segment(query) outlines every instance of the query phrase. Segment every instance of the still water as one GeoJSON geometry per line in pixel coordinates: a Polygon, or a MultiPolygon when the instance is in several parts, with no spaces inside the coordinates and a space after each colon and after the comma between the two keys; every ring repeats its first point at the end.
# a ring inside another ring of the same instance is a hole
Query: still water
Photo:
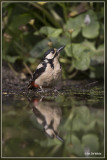
{"type": "Polygon", "coordinates": [[[60,93],[53,95],[37,96],[36,94],[32,97],[26,97],[22,95],[6,94],[3,95],[2,116],[2,156],[5,157],[103,157],[104,155],[104,98],[101,91],[97,92],[91,90],[90,94],[85,92],[77,93],[68,92],[60,93]]]}

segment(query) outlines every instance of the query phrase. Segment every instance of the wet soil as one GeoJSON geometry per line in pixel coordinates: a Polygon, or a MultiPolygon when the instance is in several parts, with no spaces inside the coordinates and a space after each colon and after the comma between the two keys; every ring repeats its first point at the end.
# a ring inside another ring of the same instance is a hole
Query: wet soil
{"type": "Polygon", "coordinates": [[[87,97],[85,96],[96,95],[103,96],[104,94],[104,85],[102,81],[96,80],[66,80],[62,80],[61,84],[59,84],[60,88],[59,86],[58,92],[54,92],[54,89],[46,89],[45,92],[41,92],[41,91],[36,89],[30,90],[27,88],[29,81],[29,80],[31,76],[26,74],[24,77],[22,72],[19,72],[17,76],[13,73],[13,72],[7,65],[3,65],[2,68],[2,89],[3,95],[7,95],[12,94],[19,95],[30,96],[32,97],[36,92],[36,95],[41,96],[45,95],[49,95],[66,94],[72,94],[78,97],[78,96],[80,97],[81,95],[87,97]]]}
{"type": "Polygon", "coordinates": [[[6,93],[7,91],[7,94],[12,93],[20,94],[27,89],[27,85],[28,81],[27,79],[23,80],[21,78],[21,73],[18,73],[18,75],[15,75],[12,71],[7,65],[3,65],[2,68],[2,90],[4,94],[4,92],[6,93]]]}

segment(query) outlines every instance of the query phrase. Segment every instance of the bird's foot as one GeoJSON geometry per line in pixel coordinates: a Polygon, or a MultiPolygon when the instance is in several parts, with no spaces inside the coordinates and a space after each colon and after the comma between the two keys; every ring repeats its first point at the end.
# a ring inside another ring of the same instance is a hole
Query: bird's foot
{"type": "Polygon", "coordinates": [[[48,91],[40,86],[40,88],[39,92],[44,93],[48,92],[48,91]]]}

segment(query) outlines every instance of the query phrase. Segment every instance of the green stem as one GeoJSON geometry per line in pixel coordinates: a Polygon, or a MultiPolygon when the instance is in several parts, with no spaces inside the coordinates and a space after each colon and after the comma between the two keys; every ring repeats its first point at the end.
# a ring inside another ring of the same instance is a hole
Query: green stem
{"type": "Polygon", "coordinates": [[[66,23],[67,20],[67,8],[66,8],[64,3],[60,3],[59,1],[59,5],[62,7],[63,11],[64,19],[66,23]]]}
{"type": "MultiPolygon", "coordinates": [[[[50,20],[51,23],[56,27],[60,27],[60,24],[56,22],[58,21],[54,21],[53,18],[47,10],[35,3],[29,3],[31,4],[35,7],[42,11],[47,17],[49,21],[50,20]]],[[[43,19],[42,18],[42,20],[43,20],[43,19]]]]}
{"type": "Polygon", "coordinates": [[[38,19],[45,25],[49,25],[48,21],[47,23],[46,20],[43,19],[39,14],[35,13],[32,14],[38,19]]]}

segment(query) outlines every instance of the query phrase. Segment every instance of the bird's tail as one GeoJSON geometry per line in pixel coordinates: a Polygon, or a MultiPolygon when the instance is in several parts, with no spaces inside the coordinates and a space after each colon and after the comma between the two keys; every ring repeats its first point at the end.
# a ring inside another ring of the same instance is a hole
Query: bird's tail
{"type": "Polygon", "coordinates": [[[28,89],[36,88],[40,88],[39,85],[34,83],[35,82],[31,80],[28,85],[28,89]]]}

